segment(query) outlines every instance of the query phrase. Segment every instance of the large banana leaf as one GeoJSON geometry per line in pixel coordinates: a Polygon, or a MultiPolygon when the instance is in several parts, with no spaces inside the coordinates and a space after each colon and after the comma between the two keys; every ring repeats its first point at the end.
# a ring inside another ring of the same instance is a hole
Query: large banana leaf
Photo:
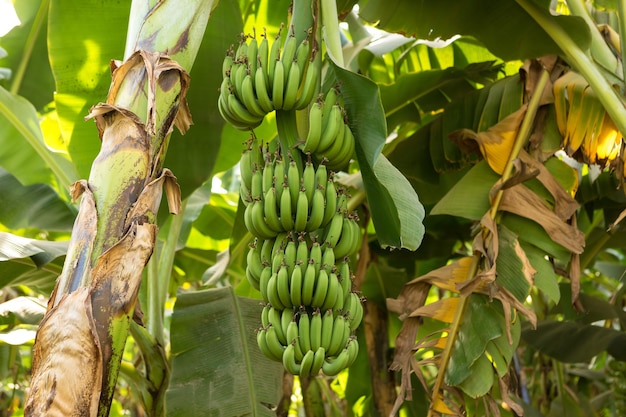
{"type": "MultiPolygon", "coordinates": [[[[523,59],[561,53],[561,49],[531,17],[513,0],[492,1],[488,0],[479,0],[468,2],[460,2],[452,0],[435,1],[393,0],[369,0],[360,11],[360,15],[368,21],[379,21],[380,27],[388,31],[405,33],[423,39],[432,39],[439,37],[446,39],[458,34],[474,36],[483,43],[495,54],[505,60],[523,59]]],[[[576,37],[575,41],[584,50],[589,46],[590,38],[588,28],[580,18],[565,16],[559,17],[576,37]]],[[[549,0],[537,0],[538,3],[549,4],[549,0]]]]}
{"type": "Polygon", "coordinates": [[[261,304],[256,300],[237,297],[231,287],[179,294],[172,318],[171,330],[172,350],[172,376],[167,395],[167,416],[183,416],[275,416],[272,407],[276,406],[281,395],[282,365],[265,357],[257,347],[255,331],[260,325],[261,304]]]}

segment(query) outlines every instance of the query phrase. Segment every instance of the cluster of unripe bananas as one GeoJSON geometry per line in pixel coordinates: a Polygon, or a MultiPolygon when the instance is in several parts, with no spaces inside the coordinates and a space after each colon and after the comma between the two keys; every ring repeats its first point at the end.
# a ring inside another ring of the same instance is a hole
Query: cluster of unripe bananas
{"type": "Polygon", "coordinates": [[[326,157],[329,170],[339,170],[347,166],[355,151],[355,139],[351,130],[347,123],[345,111],[338,100],[340,98],[335,88],[331,88],[324,96],[312,103],[309,110],[307,131],[305,137],[305,142],[299,146],[302,151],[310,154],[319,161],[326,157]]]}
{"type": "Polygon", "coordinates": [[[281,52],[280,32],[270,47],[266,34],[262,35],[262,39],[259,43],[255,36],[243,36],[235,52],[231,48],[223,62],[222,72],[223,76],[218,103],[218,107],[222,117],[235,127],[242,130],[252,129],[260,125],[265,115],[274,110],[300,110],[306,108],[319,92],[321,68],[321,57],[316,48],[312,48],[311,41],[308,36],[298,44],[292,31],[288,35],[281,52]]]}
{"type": "Polygon", "coordinates": [[[252,287],[259,290],[265,303],[262,316],[262,327],[257,334],[257,342],[262,352],[270,358],[282,362],[287,372],[305,377],[317,375],[321,371],[331,377],[352,364],[358,352],[358,343],[352,333],[361,322],[363,311],[360,295],[352,291],[350,256],[359,250],[361,237],[357,216],[347,211],[348,195],[340,188],[336,187],[332,174],[322,162],[317,168],[308,160],[301,171],[294,160],[287,160],[278,152],[274,154],[258,149],[252,140],[241,161],[242,182],[241,195],[246,206],[244,220],[247,228],[255,236],[247,255],[246,276],[252,287]]]}

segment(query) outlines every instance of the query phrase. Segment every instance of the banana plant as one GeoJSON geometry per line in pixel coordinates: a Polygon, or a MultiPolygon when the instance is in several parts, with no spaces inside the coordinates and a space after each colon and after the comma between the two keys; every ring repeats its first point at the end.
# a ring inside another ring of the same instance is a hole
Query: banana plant
{"type": "MultiPolygon", "coordinates": [[[[156,217],[164,188],[171,213],[180,212],[180,193],[173,172],[162,168],[171,132],[175,125],[183,134],[189,129],[191,118],[186,99],[189,83],[188,71],[195,60],[214,1],[200,1],[188,4],[184,11],[173,2],[136,1],[132,3],[124,61],[112,61],[112,80],[106,100],[92,107],[87,119],[95,119],[102,145],[87,180],[77,181],[72,187],[72,198],[81,200],[64,266],[49,302],[48,309],[37,333],[33,354],[33,371],[30,394],[25,409],[26,416],[52,414],[108,416],[125,345],[132,323],[143,270],[154,250],[157,232],[156,217]]],[[[149,378],[155,385],[152,401],[154,415],[164,412],[161,398],[167,379],[167,362],[153,353],[149,378]]],[[[157,352],[164,347],[146,332],[138,330],[140,345],[157,352]]]]}

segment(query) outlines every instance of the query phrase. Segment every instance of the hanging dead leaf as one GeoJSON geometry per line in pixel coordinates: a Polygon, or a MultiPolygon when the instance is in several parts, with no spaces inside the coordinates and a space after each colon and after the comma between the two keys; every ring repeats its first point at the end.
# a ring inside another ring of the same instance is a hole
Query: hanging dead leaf
{"type": "Polygon", "coordinates": [[[453,320],[459,304],[459,297],[452,297],[450,298],[444,298],[421,307],[412,312],[409,316],[412,317],[429,317],[445,323],[451,323],[453,320]]]}
{"type": "Polygon", "coordinates": [[[553,241],[561,245],[574,253],[582,253],[585,243],[585,238],[583,233],[577,228],[566,223],[547,207],[541,199],[524,185],[521,184],[505,190],[500,205],[500,210],[507,211],[532,220],[540,225],[548,234],[553,241]]]}
{"type": "Polygon", "coordinates": [[[25,416],[50,416],[95,417],[98,412],[98,403],[100,398],[102,371],[102,356],[101,347],[95,332],[89,292],[87,288],[81,288],[70,294],[65,294],[57,305],[47,312],[39,328],[33,350],[33,368],[29,394],[25,408],[25,416]]]}

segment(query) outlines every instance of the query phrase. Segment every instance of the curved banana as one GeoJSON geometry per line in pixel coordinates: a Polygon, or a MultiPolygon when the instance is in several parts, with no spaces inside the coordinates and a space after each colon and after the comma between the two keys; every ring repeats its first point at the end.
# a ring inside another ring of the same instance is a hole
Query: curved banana
{"type": "Polygon", "coordinates": [[[315,269],[315,270],[316,275],[319,271],[321,267],[322,263],[322,251],[321,246],[318,241],[314,241],[310,249],[309,256],[310,261],[309,262],[313,264],[315,269]]]}
{"type": "Polygon", "coordinates": [[[271,265],[272,255],[272,249],[276,239],[265,239],[267,240],[262,240],[261,255],[261,261],[264,266],[268,266],[271,265]]]}
{"type": "Polygon", "coordinates": [[[260,276],[259,283],[259,290],[263,299],[265,302],[269,302],[269,300],[267,292],[269,281],[272,275],[272,271],[270,267],[266,266],[263,270],[260,276]]]}
{"type": "Polygon", "coordinates": [[[343,227],[344,214],[340,211],[336,211],[333,217],[328,225],[325,230],[324,237],[324,243],[329,247],[334,248],[337,244],[341,235],[343,227]]]}
{"type": "Polygon", "coordinates": [[[326,246],[323,251],[322,260],[322,268],[323,268],[328,272],[332,270],[335,266],[335,253],[334,248],[327,246],[326,246]]]}
{"type": "MultiPolygon", "coordinates": [[[[258,64],[255,73],[257,72],[260,67],[264,72],[267,67],[268,63],[269,44],[266,33],[261,34],[262,38],[263,38],[259,44],[258,48],[257,57],[258,64]]],[[[256,87],[257,82],[255,78],[255,89],[256,87]]]]}
{"type": "Polygon", "coordinates": [[[328,116],[328,120],[322,120],[323,124],[322,132],[318,148],[316,152],[317,154],[326,156],[329,160],[331,158],[331,154],[326,154],[331,147],[338,139],[342,140],[344,137],[338,138],[339,134],[344,126],[343,113],[339,104],[335,104],[332,108],[328,116]]]}
{"type": "Polygon", "coordinates": [[[344,130],[344,135],[341,148],[337,152],[337,154],[333,163],[329,163],[329,167],[334,170],[338,171],[344,168],[348,165],[354,154],[355,150],[355,144],[356,144],[354,136],[351,130],[348,125],[345,125],[344,130]]]}
{"type": "Polygon", "coordinates": [[[290,344],[295,343],[295,342],[299,337],[299,330],[297,322],[294,317],[290,322],[287,327],[286,336],[288,344],[290,344]]]}
{"type": "Polygon", "coordinates": [[[284,90],[283,95],[283,104],[282,109],[287,111],[293,109],[297,98],[298,91],[300,86],[301,70],[300,63],[293,61],[291,65],[288,73],[286,76],[286,81],[284,90]]]}
{"type": "Polygon", "coordinates": [[[262,117],[255,116],[249,112],[234,94],[229,94],[228,96],[227,103],[230,110],[237,121],[241,125],[245,125],[252,129],[258,127],[261,123],[263,119],[262,117]]]}
{"type": "Polygon", "coordinates": [[[282,194],[280,200],[280,220],[284,230],[293,230],[294,224],[292,213],[291,197],[290,190],[287,183],[283,183],[282,188],[282,194]]]}
{"type": "Polygon", "coordinates": [[[321,342],[322,338],[322,316],[318,308],[312,314],[310,320],[310,334],[311,350],[315,351],[322,346],[321,342]]]}
{"type": "Polygon", "coordinates": [[[344,349],[334,358],[326,358],[322,366],[322,370],[326,376],[334,376],[338,374],[344,369],[348,367],[349,360],[350,358],[348,350],[344,349]]]}
{"type": "Polygon", "coordinates": [[[228,78],[233,65],[233,59],[232,46],[227,52],[222,64],[222,77],[224,78],[228,78]]]}
{"type": "Polygon", "coordinates": [[[252,166],[252,159],[251,155],[252,155],[251,149],[247,149],[243,151],[243,152],[239,162],[241,178],[242,183],[250,190],[251,184],[253,171],[252,166]]]}
{"type": "Polygon", "coordinates": [[[313,366],[311,366],[310,375],[313,376],[317,376],[319,373],[323,365],[325,358],[325,349],[322,345],[316,352],[315,350],[313,366]]]}
{"type": "Polygon", "coordinates": [[[349,322],[351,331],[355,331],[360,324],[364,313],[361,299],[360,298],[357,293],[352,292],[350,295],[352,301],[350,304],[351,311],[349,311],[349,322]]]}
{"type": "Polygon", "coordinates": [[[269,280],[267,290],[267,295],[269,303],[277,310],[282,310],[286,307],[282,303],[279,297],[277,283],[278,285],[277,273],[273,273],[269,280]]]}
{"type": "Polygon", "coordinates": [[[337,258],[342,258],[348,255],[352,254],[352,250],[355,245],[354,241],[359,237],[354,235],[354,229],[351,224],[354,220],[350,220],[348,217],[344,217],[343,222],[341,235],[339,240],[334,248],[334,252],[337,258]]]}
{"type": "Polygon", "coordinates": [[[315,290],[317,274],[315,268],[315,263],[311,260],[308,264],[303,278],[302,295],[302,305],[310,306],[314,295],[314,290],[315,290]]]}
{"type": "Polygon", "coordinates": [[[352,338],[348,343],[347,347],[349,358],[347,366],[348,367],[352,365],[356,359],[358,354],[359,346],[358,341],[356,338],[352,338]]]}
{"type": "Polygon", "coordinates": [[[317,102],[312,103],[309,112],[309,126],[305,142],[300,147],[301,150],[306,153],[315,153],[319,147],[322,131],[322,108],[320,103],[316,101],[317,102]]]}
{"type": "Polygon", "coordinates": [[[282,354],[282,360],[284,368],[292,375],[300,375],[301,368],[300,364],[296,363],[295,356],[295,344],[291,344],[287,346],[282,354]]]}
{"type": "Polygon", "coordinates": [[[302,181],[302,186],[301,188],[305,191],[308,201],[312,200],[315,189],[316,189],[315,184],[315,177],[316,171],[310,159],[305,162],[305,166],[301,175],[302,181]]]}
{"type": "Polygon", "coordinates": [[[280,47],[281,45],[280,30],[273,42],[269,53],[268,64],[266,68],[268,79],[268,83],[267,83],[269,90],[273,90],[273,85],[276,65],[280,60],[280,47]]]}
{"type": "Polygon", "coordinates": [[[263,200],[264,208],[264,212],[265,218],[269,227],[275,232],[280,233],[284,231],[284,229],[280,220],[277,210],[276,194],[276,190],[273,186],[265,193],[264,202],[263,200]]]}
{"type": "Polygon", "coordinates": [[[289,33],[287,37],[284,44],[283,49],[280,60],[284,66],[285,76],[288,74],[292,66],[296,52],[298,46],[297,41],[293,33],[289,33]]]}
{"type": "Polygon", "coordinates": [[[301,110],[307,107],[319,93],[320,87],[321,87],[320,83],[322,63],[321,56],[322,54],[317,51],[314,57],[309,62],[304,75],[304,79],[300,90],[301,92],[296,102],[295,107],[297,110],[301,110]]]}
{"type": "Polygon", "coordinates": [[[289,239],[284,250],[285,254],[284,261],[288,269],[289,275],[291,275],[295,267],[297,260],[297,245],[293,237],[291,232],[287,232],[289,233],[289,239]]]}
{"type": "Polygon", "coordinates": [[[315,352],[311,350],[308,350],[304,355],[301,362],[300,375],[300,377],[305,378],[311,376],[311,369],[314,362],[315,356],[315,352]]]}
{"type": "Polygon", "coordinates": [[[301,181],[300,172],[296,163],[292,158],[289,164],[287,175],[287,182],[291,198],[291,210],[295,213],[299,197],[300,185],[301,181]]]}
{"type": "Polygon", "coordinates": [[[322,225],[325,226],[329,224],[333,218],[337,211],[338,197],[337,191],[333,179],[329,178],[326,184],[325,191],[325,199],[326,205],[324,211],[324,217],[322,221],[322,225]]]}
{"type": "Polygon", "coordinates": [[[254,74],[257,68],[258,63],[258,59],[259,45],[256,36],[252,36],[251,40],[248,44],[247,51],[247,60],[250,74],[254,74]]]}
{"type": "Polygon", "coordinates": [[[308,216],[309,206],[309,202],[307,198],[306,193],[302,188],[298,194],[297,206],[296,207],[294,225],[294,230],[298,232],[304,232],[306,229],[308,216]]]}
{"type": "Polygon", "coordinates": [[[340,314],[334,319],[332,332],[330,341],[327,347],[326,351],[329,356],[333,356],[338,355],[345,346],[348,340],[350,332],[349,325],[344,316],[340,314]]]}
{"type": "Polygon", "coordinates": [[[305,230],[308,232],[321,228],[324,216],[325,206],[325,202],[323,188],[317,187],[314,191],[310,204],[311,208],[309,218],[307,222],[305,230]]]}
{"type": "Polygon", "coordinates": [[[334,323],[334,313],[332,309],[327,309],[324,313],[322,320],[322,327],[321,346],[327,349],[329,348],[333,333],[334,323]]]}
{"type": "Polygon", "coordinates": [[[264,239],[274,238],[278,232],[271,229],[268,225],[265,220],[263,202],[260,200],[256,200],[248,207],[252,207],[252,220],[254,227],[258,233],[257,237],[264,239]]]}
{"type": "Polygon", "coordinates": [[[302,296],[303,274],[302,270],[299,266],[294,268],[291,275],[290,284],[290,296],[292,305],[295,307],[302,305],[302,296]]]}
{"type": "Polygon", "coordinates": [[[276,289],[281,304],[286,308],[291,308],[292,306],[290,292],[290,286],[288,268],[284,264],[280,268],[276,276],[276,289]]]}
{"type": "Polygon", "coordinates": [[[329,278],[328,274],[324,269],[320,269],[318,273],[317,280],[315,286],[315,290],[313,298],[311,302],[311,306],[319,308],[323,305],[329,288],[329,278]]]}
{"type": "Polygon", "coordinates": [[[307,312],[305,308],[301,308],[299,312],[298,326],[299,328],[299,339],[302,350],[306,352],[307,351],[311,350],[310,333],[310,319],[307,312]]]}
{"type": "Polygon", "coordinates": [[[280,356],[274,355],[279,351],[273,346],[271,350],[267,341],[267,335],[265,329],[261,329],[257,331],[257,344],[259,348],[264,355],[270,359],[277,361],[282,361],[282,350],[280,356]]]}
{"type": "Polygon", "coordinates": [[[272,354],[273,358],[281,358],[285,349],[284,345],[278,340],[276,328],[273,326],[269,326],[266,330],[266,337],[267,345],[272,354]]]}
{"type": "Polygon", "coordinates": [[[274,329],[275,334],[276,332],[276,338],[278,339],[279,343],[283,345],[283,346],[287,344],[286,334],[283,329],[282,320],[283,322],[282,315],[282,310],[276,309],[275,307],[271,306],[268,312],[268,319],[270,324],[274,329]]]}
{"type": "Polygon", "coordinates": [[[322,311],[323,310],[333,309],[339,299],[341,299],[341,306],[343,306],[343,299],[344,299],[339,281],[337,275],[333,272],[328,273],[329,282],[327,292],[327,294],[321,307],[322,311]]]}
{"type": "Polygon", "coordinates": [[[275,66],[273,79],[272,84],[272,101],[276,110],[283,109],[283,97],[285,86],[285,76],[283,62],[281,61],[276,61],[275,66]]]}
{"type": "Polygon", "coordinates": [[[259,106],[267,113],[268,113],[274,110],[274,106],[269,96],[268,90],[268,86],[265,79],[266,75],[264,67],[260,66],[256,69],[255,76],[255,90],[256,96],[258,100],[259,106]]]}

